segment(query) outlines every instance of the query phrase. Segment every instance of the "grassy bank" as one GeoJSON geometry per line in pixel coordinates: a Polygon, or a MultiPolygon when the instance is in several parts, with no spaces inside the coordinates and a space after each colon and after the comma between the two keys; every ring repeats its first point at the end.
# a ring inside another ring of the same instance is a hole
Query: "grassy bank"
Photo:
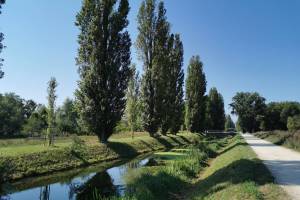
{"type": "MultiPolygon", "coordinates": [[[[190,188],[192,184],[192,180],[196,179],[199,172],[207,166],[207,162],[209,158],[215,156],[217,152],[233,140],[231,136],[223,139],[214,139],[210,138],[209,142],[193,145],[187,148],[179,149],[174,149],[170,152],[155,153],[154,158],[149,162],[147,166],[139,169],[138,171],[134,170],[132,173],[128,173],[125,178],[127,186],[127,193],[125,197],[117,198],[114,199],[133,199],[150,200],[154,199],[158,200],[171,199],[182,199],[184,196],[184,192],[190,188]]],[[[93,199],[101,199],[100,197],[93,199]]]]}
{"type": "Polygon", "coordinates": [[[197,200],[208,199],[215,199],[230,200],[234,199],[241,200],[261,200],[259,199],[274,200],[287,199],[287,196],[280,187],[274,184],[274,180],[270,173],[260,160],[258,160],[255,154],[239,135],[232,138],[227,138],[215,140],[210,143],[196,145],[187,149],[175,149],[171,152],[163,153],[157,153],[155,159],[146,167],[142,168],[137,172],[128,175],[127,182],[129,186],[129,194],[121,199],[141,199],[146,200],[155,199],[159,200],[168,199],[193,199],[197,200]],[[209,157],[215,154],[219,155],[213,160],[209,162],[209,157]]]}
{"type": "Polygon", "coordinates": [[[186,199],[193,199],[197,200],[208,199],[218,199],[227,200],[238,199],[242,200],[247,199],[256,199],[279,200],[288,199],[287,196],[280,187],[274,184],[274,180],[270,173],[260,160],[257,159],[256,155],[240,136],[238,137],[235,142],[231,144],[220,153],[220,154],[211,164],[194,184],[193,190],[187,192],[188,194],[186,199]]]}
{"type": "Polygon", "coordinates": [[[0,160],[0,177],[2,181],[14,180],[26,177],[35,176],[85,166],[101,162],[117,160],[119,159],[132,158],[140,154],[190,144],[199,142],[203,140],[201,136],[189,133],[181,133],[176,136],[167,136],[156,138],[149,137],[145,134],[141,134],[133,139],[129,135],[113,137],[107,145],[99,144],[99,143],[96,137],[86,137],[78,139],[78,138],[74,141],[68,139],[57,142],[55,147],[50,148],[44,147],[42,149],[42,144],[22,144],[19,146],[13,144],[0,148],[1,153],[0,160]]]}
{"type": "Polygon", "coordinates": [[[270,131],[268,132],[260,132],[253,134],[257,137],[264,139],[273,143],[277,145],[281,145],[295,150],[300,151],[300,131],[293,133],[286,131],[270,131]]]}

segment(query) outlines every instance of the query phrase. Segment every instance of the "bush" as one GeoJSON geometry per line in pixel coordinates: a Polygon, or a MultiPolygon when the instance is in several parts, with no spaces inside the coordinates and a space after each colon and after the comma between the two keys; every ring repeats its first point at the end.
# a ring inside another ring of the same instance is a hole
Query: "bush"
{"type": "Polygon", "coordinates": [[[9,164],[9,162],[8,161],[4,161],[0,160],[0,184],[5,182],[9,178],[8,176],[9,172],[12,168],[9,164]]]}
{"type": "Polygon", "coordinates": [[[300,115],[296,115],[298,116],[290,117],[289,116],[288,121],[287,125],[288,129],[290,132],[294,132],[298,130],[300,130],[300,115]]]}
{"type": "Polygon", "coordinates": [[[72,139],[71,152],[72,153],[76,155],[81,157],[85,155],[87,151],[87,150],[84,140],[83,140],[79,137],[78,136],[74,136],[72,139]]]}

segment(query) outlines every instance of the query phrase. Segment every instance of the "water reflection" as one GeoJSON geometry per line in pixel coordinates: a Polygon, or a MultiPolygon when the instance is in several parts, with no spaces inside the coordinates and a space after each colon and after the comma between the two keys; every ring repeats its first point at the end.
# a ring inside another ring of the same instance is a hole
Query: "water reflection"
{"type": "Polygon", "coordinates": [[[40,196],[39,200],[50,200],[50,186],[44,186],[46,187],[41,187],[40,190],[40,196]]]}
{"type": "MultiPolygon", "coordinates": [[[[6,192],[10,194],[2,196],[0,190],[0,200],[52,200],[56,199],[63,200],[88,200],[94,197],[98,197],[121,196],[125,194],[126,189],[126,185],[124,179],[124,175],[130,170],[139,168],[147,164],[149,158],[144,159],[137,159],[127,163],[119,166],[113,167],[104,171],[96,172],[91,173],[71,178],[69,177],[65,180],[58,180],[60,181],[49,185],[48,181],[44,186],[35,187],[21,191],[13,192],[6,192]]],[[[28,188],[27,186],[22,188],[28,188]]]]}
{"type": "Polygon", "coordinates": [[[96,197],[108,197],[117,194],[117,189],[113,183],[113,181],[110,175],[106,172],[100,172],[102,173],[98,173],[85,183],[80,186],[76,189],[75,190],[76,196],[76,200],[87,200],[92,199],[96,197]]]}

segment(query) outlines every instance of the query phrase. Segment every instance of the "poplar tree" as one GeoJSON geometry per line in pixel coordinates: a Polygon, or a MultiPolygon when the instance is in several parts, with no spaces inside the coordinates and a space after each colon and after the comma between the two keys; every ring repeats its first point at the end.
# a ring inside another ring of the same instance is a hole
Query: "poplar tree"
{"type": "Polygon", "coordinates": [[[225,122],[225,116],[224,103],[223,96],[219,93],[215,87],[214,87],[210,89],[207,99],[206,121],[206,128],[212,130],[224,130],[225,122]]]}
{"type": "Polygon", "coordinates": [[[171,70],[170,68],[171,75],[169,81],[170,79],[170,91],[168,92],[170,95],[170,105],[171,109],[169,113],[170,118],[171,117],[170,127],[170,132],[174,134],[175,134],[179,131],[184,119],[183,115],[184,105],[184,98],[183,100],[184,94],[183,89],[184,81],[183,60],[183,45],[181,41],[180,37],[177,33],[175,36],[174,44],[172,49],[171,60],[171,70]]]}
{"type": "Polygon", "coordinates": [[[201,61],[199,56],[193,56],[190,61],[188,68],[186,84],[186,126],[189,131],[194,132],[200,132],[204,130],[205,126],[205,101],[206,83],[206,79],[205,75],[203,71],[203,65],[201,61]]]}
{"type": "Polygon", "coordinates": [[[56,93],[56,89],[58,85],[58,84],[55,78],[53,76],[48,83],[48,101],[47,116],[47,120],[48,124],[47,133],[48,144],[49,146],[53,145],[53,136],[55,128],[55,102],[57,98],[56,93]]]}
{"type": "Polygon", "coordinates": [[[127,16],[129,11],[129,5],[128,0],[84,0],[82,8],[78,14],[76,24],[80,30],[80,34],[78,40],[80,46],[78,51],[77,64],[79,67],[80,80],[78,84],[79,88],[76,92],[77,107],[82,120],[90,131],[98,136],[100,142],[105,143],[112,134],[117,123],[123,114],[126,102],[125,95],[130,75],[130,53],[131,41],[128,33],[125,29],[128,24],[127,16]]]}
{"type": "Polygon", "coordinates": [[[146,131],[149,132],[150,136],[154,136],[158,129],[159,125],[159,116],[158,111],[156,106],[157,96],[157,91],[155,88],[155,82],[153,68],[153,64],[155,55],[154,44],[156,29],[156,21],[157,17],[155,13],[156,1],[154,0],[145,0],[141,4],[137,18],[138,28],[138,34],[136,42],[136,46],[139,58],[143,63],[144,73],[142,79],[142,86],[141,90],[142,94],[142,102],[143,112],[142,116],[143,120],[143,126],[146,131]]]}
{"type": "Polygon", "coordinates": [[[170,37],[170,25],[167,19],[166,14],[166,10],[162,1],[158,3],[157,13],[157,17],[155,29],[154,48],[155,55],[153,62],[153,70],[154,88],[157,93],[156,98],[156,104],[155,104],[160,124],[161,132],[164,136],[167,133],[170,127],[171,117],[172,113],[170,97],[171,88],[170,81],[172,73],[171,71],[174,66],[172,65],[171,60],[171,55],[174,41],[174,37],[170,37]]]}
{"type": "MultiPolygon", "coordinates": [[[[0,53],[1,53],[4,47],[4,44],[3,46],[2,42],[4,39],[4,34],[0,32],[0,53]]],[[[4,74],[4,73],[1,68],[2,68],[4,59],[0,58],[0,79],[3,78],[4,74]]],[[[2,6],[5,2],[5,0],[0,0],[0,13],[1,15],[1,10],[2,6]]]]}

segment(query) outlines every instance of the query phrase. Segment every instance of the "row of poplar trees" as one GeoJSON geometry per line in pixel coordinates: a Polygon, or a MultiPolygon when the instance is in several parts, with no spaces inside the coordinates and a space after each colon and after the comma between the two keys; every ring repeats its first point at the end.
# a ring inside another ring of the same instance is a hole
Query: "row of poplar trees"
{"type": "MultiPolygon", "coordinates": [[[[137,16],[138,34],[135,44],[139,59],[143,62],[143,72],[141,86],[141,102],[143,128],[153,137],[159,130],[163,135],[168,132],[177,133],[184,121],[184,110],[187,129],[193,132],[199,132],[203,130],[206,122],[206,79],[199,56],[192,57],[189,64],[186,85],[186,102],[184,98],[183,45],[179,34],[171,34],[170,24],[167,20],[165,7],[162,1],[158,3],[154,0],[144,0],[141,5],[137,16]]],[[[82,8],[78,14],[76,24],[80,30],[78,41],[80,46],[78,51],[77,62],[79,69],[80,79],[76,93],[76,101],[80,116],[90,130],[98,136],[100,141],[105,143],[112,134],[118,121],[120,121],[124,111],[126,102],[126,93],[129,80],[135,72],[130,68],[131,60],[130,50],[132,42],[126,28],[128,24],[127,16],[130,8],[127,0],[84,0],[82,8]]],[[[133,87],[133,81],[128,86],[133,87]]]]}

